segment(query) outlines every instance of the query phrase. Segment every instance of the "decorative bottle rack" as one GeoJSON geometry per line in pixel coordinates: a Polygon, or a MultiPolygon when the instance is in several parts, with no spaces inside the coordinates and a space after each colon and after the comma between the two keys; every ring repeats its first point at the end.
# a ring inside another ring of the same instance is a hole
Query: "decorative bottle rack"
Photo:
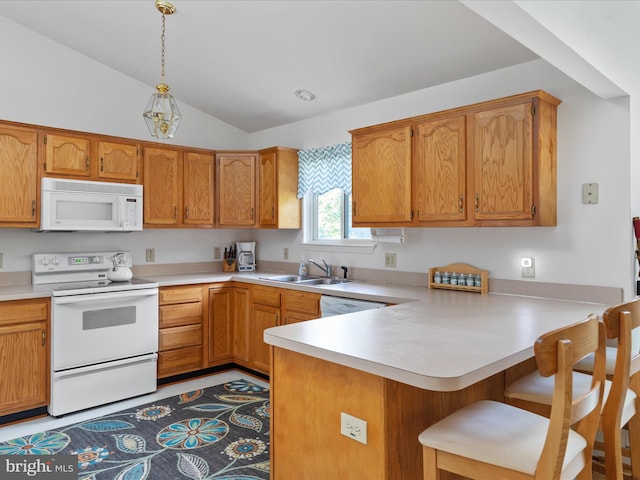
{"type": "Polygon", "coordinates": [[[468,264],[460,263],[456,263],[445,266],[429,268],[429,288],[452,290],[465,291],[474,292],[484,294],[488,293],[488,287],[489,279],[487,270],[478,269],[468,264]],[[480,275],[481,281],[481,286],[453,285],[434,282],[434,275],[437,270],[442,274],[445,272],[460,274],[460,273],[478,275],[480,275]]]}

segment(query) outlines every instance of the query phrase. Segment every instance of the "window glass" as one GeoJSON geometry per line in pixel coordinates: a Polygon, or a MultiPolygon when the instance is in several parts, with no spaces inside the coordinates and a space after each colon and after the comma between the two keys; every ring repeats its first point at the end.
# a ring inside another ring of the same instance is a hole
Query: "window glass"
{"type": "Polygon", "coordinates": [[[337,188],[320,195],[314,195],[314,223],[315,227],[314,236],[314,240],[337,241],[352,239],[371,239],[370,228],[353,228],[351,225],[351,196],[344,194],[342,189],[337,188]]]}

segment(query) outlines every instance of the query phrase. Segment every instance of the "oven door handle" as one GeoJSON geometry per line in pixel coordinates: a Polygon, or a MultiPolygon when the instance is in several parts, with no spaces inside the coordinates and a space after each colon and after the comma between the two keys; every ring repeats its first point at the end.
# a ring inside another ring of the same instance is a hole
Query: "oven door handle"
{"type": "Polygon", "coordinates": [[[74,295],[62,297],[53,297],[54,301],[54,304],[58,305],[65,304],[71,304],[93,302],[116,299],[118,300],[136,297],[158,296],[158,288],[153,289],[147,289],[115,292],[79,295],[74,295]]]}

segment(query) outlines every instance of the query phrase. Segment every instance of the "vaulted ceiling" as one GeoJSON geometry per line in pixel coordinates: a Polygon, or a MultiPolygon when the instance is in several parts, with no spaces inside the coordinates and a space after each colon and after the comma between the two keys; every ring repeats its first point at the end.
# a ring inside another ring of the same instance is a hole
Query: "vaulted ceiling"
{"type": "MultiPolygon", "coordinates": [[[[179,103],[186,103],[247,132],[254,132],[487,72],[538,58],[534,53],[456,0],[292,0],[288,1],[260,0],[173,0],[177,13],[166,17],[166,82],[179,103]],[[293,92],[304,88],[316,94],[314,101],[301,101],[293,92]]],[[[150,86],[150,94],[160,79],[161,17],[152,0],[1,0],[0,14],[38,33],[150,86]]]]}

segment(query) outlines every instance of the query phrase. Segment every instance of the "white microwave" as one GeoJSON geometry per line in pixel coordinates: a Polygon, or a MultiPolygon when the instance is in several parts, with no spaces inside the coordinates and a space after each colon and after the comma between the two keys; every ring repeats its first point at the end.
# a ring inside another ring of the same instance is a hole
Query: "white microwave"
{"type": "Polygon", "coordinates": [[[41,189],[41,216],[40,231],[139,231],[143,229],[143,189],[142,185],[48,178],[42,178],[41,189]]]}

